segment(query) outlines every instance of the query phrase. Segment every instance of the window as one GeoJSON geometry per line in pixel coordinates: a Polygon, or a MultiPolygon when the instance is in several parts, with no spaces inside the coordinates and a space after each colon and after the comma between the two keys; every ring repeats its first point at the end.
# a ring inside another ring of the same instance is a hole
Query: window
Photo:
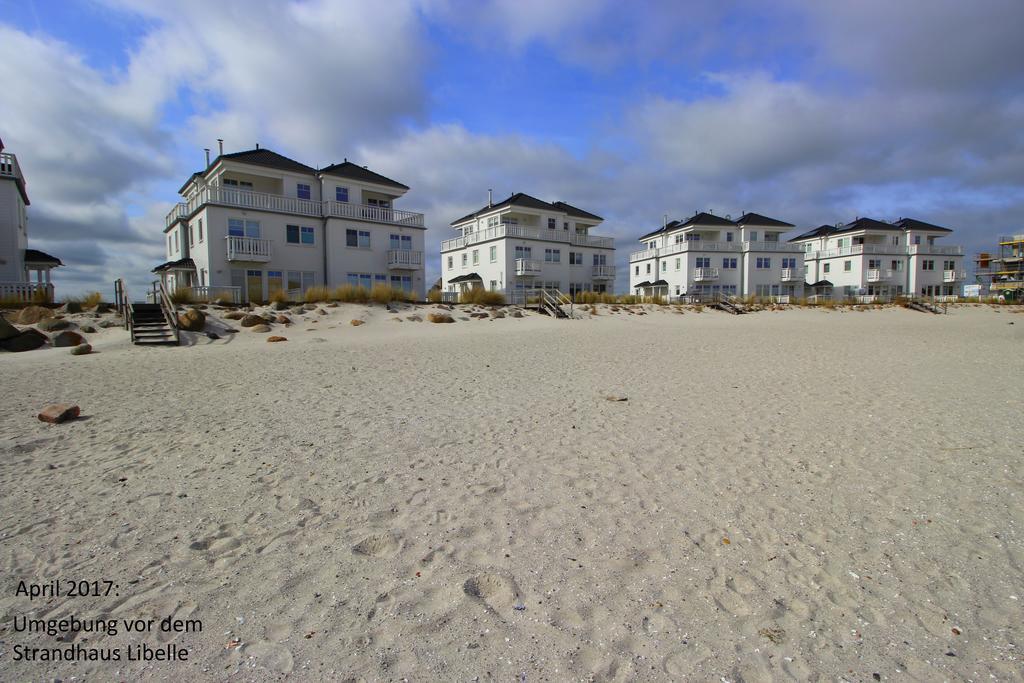
{"type": "Polygon", "coordinates": [[[545,262],[560,263],[560,249],[545,249],[545,262]]]}
{"type": "Polygon", "coordinates": [[[251,221],[239,219],[229,219],[228,232],[229,236],[240,237],[247,237],[257,239],[261,237],[261,230],[259,221],[251,221]]]}
{"type": "Polygon", "coordinates": [[[387,284],[387,276],[384,274],[374,274],[374,278],[375,284],[387,284]]]}
{"type": "Polygon", "coordinates": [[[779,233],[772,233],[766,232],[764,236],[764,242],[778,242],[779,233]]]}
{"type": "Polygon", "coordinates": [[[370,233],[366,231],[351,229],[346,229],[346,247],[366,248],[370,248],[370,233]]]}
{"type": "Polygon", "coordinates": [[[468,254],[462,252],[461,257],[461,264],[464,269],[468,264],[468,254]]]}
{"type": "Polygon", "coordinates": [[[605,254],[593,254],[593,265],[595,266],[602,265],[606,265],[607,262],[606,259],[607,258],[605,254]]]}
{"type": "Polygon", "coordinates": [[[898,235],[895,235],[891,237],[891,243],[894,247],[899,245],[899,239],[900,239],[898,235]]]}
{"type": "Polygon", "coordinates": [[[825,273],[829,273],[830,271],[830,263],[824,263],[823,266],[823,272],[825,273]]]}
{"type": "Polygon", "coordinates": [[[839,238],[837,241],[837,248],[845,248],[850,246],[850,238],[839,238]]]}
{"type": "Polygon", "coordinates": [[[919,235],[915,235],[914,238],[914,244],[916,245],[920,245],[921,241],[921,236],[919,235]]]}
{"type": "Polygon", "coordinates": [[[692,242],[701,241],[701,235],[697,233],[686,233],[685,237],[685,241],[692,242]]]}
{"type": "Polygon", "coordinates": [[[646,274],[650,274],[651,272],[651,265],[652,264],[648,263],[646,265],[646,274]]]}
{"type": "Polygon", "coordinates": [[[515,259],[532,259],[532,247],[526,246],[515,246],[515,259]]]}
{"type": "Polygon", "coordinates": [[[412,248],[412,237],[407,235],[390,234],[390,250],[397,250],[410,251],[412,248]]]}
{"type": "Polygon", "coordinates": [[[922,260],[922,270],[927,271],[934,271],[934,264],[935,264],[934,260],[922,260]]]}
{"type": "Polygon", "coordinates": [[[583,253],[577,252],[569,252],[570,262],[569,260],[570,265],[583,265],[583,253]]]}
{"type": "Polygon", "coordinates": [[[695,268],[710,268],[710,257],[696,257],[695,262],[695,268]]]}
{"type": "Polygon", "coordinates": [[[496,227],[500,221],[500,216],[495,215],[488,217],[487,222],[487,227],[496,227]]]}
{"type": "Polygon", "coordinates": [[[869,259],[868,264],[868,269],[881,269],[881,259],[869,259]]]}
{"type": "Polygon", "coordinates": [[[310,185],[306,184],[299,183],[297,186],[297,197],[301,199],[305,199],[307,200],[311,198],[311,190],[310,185]]]}
{"type": "Polygon", "coordinates": [[[750,233],[750,241],[754,242],[758,241],[758,234],[755,230],[750,233]]]}
{"type": "Polygon", "coordinates": [[[449,270],[453,269],[454,260],[452,255],[447,256],[447,267],[449,270]]]}
{"type": "Polygon", "coordinates": [[[495,280],[491,280],[490,283],[490,291],[496,291],[497,289],[497,281],[495,280]]]}
{"type": "Polygon", "coordinates": [[[176,254],[180,249],[178,231],[176,230],[174,233],[174,247],[176,254]]]}
{"type": "Polygon", "coordinates": [[[903,262],[899,260],[891,260],[891,268],[895,271],[899,272],[903,271],[903,262]]]}
{"type": "Polygon", "coordinates": [[[489,258],[491,263],[497,262],[497,247],[492,245],[489,249],[489,258]]]}
{"type": "Polygon", "coordinates": [[[852,269],[852,261],[848,260],[845,260],[843,266],[844,272],[850,272],[852,269]]]}
{"type": "Polygon", "coordinates": [[[269,294],[273,294],[274,292],[284,290],[284,279],[282,271],[267,271],[267,290],[269,294]]]}
{"type": "Polygon", "coordinates": [[[229,186],[238,187],[238,181],[234,179],[224,178],[221,180],[222,186],[229,186]]]}
{"type": "Polygon", "coordinates": [[[347,187],[336,186],[336,201],[341,202],[349,202],[349,192],[347,187]]]}
{"type": "Polygon", "coordinates": [[[167,238],[168,242],[168,257],[170,257],[173,253],[173,240],[172,235],[169,234],[167,238]]]}
{"type": "Polygon", "coordinates": [[[569,224],[566,220],[566,222],[563,222],[563,230],[568,230],[569,228],[569,224]]]}
{"type": "Polygon", "coordinates": [[[548,218],[547,225],[548,223],[548,228],[549,230],[553,230],[557,229],[557,220],[554,218],[548,218]]]}
{"type": "Polygon", "coordinates": [[[678,271],[681,269],[681,258],[676,257],[675,262],[675,270],[678,271]]]}
{"type": "Polygon", "coordinates": [[[296,225],[286,225],[286,239],[287,243],[296,244],[300,244],[300,226],[296,225]]]}
{"type": "Polygon", "coordinates": [[[412,277],[407,275],[403,276],[393,275],[390,278],[390,284],[392,289],[399,289],[406,292],[412,292],[412,277]]]}
{"type": "Polygon", "coordinates": [[[358,287],[361,287],[368,290],[372,288],[374,277],[373,275],[366,273],[347,273],[346,279],[348,284],[358,287]]]}
{"type": "Polygon", "coordinates": [[[770,257],[757,257],[756,260],[756,269],[767,269],[771,268],[771,261],[770,257]]]}
{"type": "Polygon", "coordinates": [[[190,224],[189,227],[189,245],[190,247],[194,245],[194,226],[190,224]]]}
{"type": "Polygon", "coordinates": [[[724,257],[723,260],[722,267],[725,269],[733,269],[737,268],[737,258],[724,257]]]}
{"type": "Polygon", "coordinates": [[[733,232],[726,232],[726,242],[732,242],[734,238],[734,236],[733,232]]]}
{"type": "Polygon", "coordinates": [[[943,269],[946,270],[955,270],[956,266],[955,261],[944,261],[943,264],[943,269]]]}
{"type": "Polygon", "coordinates": [[[202,242],[204,238],[203,233],[203,220],[201,217],[198,221],[198,242],[202,242]]]}
{"type": "Polygon", "coordinates": [[[666,273],[668,264],[667,261],[662,261],[661,264],[661,271],[666,273]]]}
{"type": "Polygon", "coordinates": [[[472,252],[472,262],[474,266],[478,265],[479,263],[479,250],[475,249],[472,252]]]}

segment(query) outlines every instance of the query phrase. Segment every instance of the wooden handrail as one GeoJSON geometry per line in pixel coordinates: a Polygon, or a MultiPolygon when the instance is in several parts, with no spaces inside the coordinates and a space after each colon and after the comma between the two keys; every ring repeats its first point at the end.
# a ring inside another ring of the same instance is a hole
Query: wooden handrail
{"type": "Polygon", "coordinates": [[[176,343],[180,344],[180,333],[177,320],[176,308],[171,300],[162,280],[157,280],[152,283],[154,302],[159,304],[164,318],[168,325],[173,331],[176,343]]]}

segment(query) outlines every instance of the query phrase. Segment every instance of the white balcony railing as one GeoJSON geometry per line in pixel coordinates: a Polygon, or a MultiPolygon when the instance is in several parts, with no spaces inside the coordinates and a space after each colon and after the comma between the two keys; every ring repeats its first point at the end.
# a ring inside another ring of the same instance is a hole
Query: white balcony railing
{"type": "Polygon", "coordinates": [[[966,272],[962,270],[945,270],[943,273],[943,281],[947,283],[958,282],[966,279],[966,272]]]}
{"type": "Polygon", "coordinates": [[[802,266],[798,268],[783,268],[781,272],[781,281],[786,282],[803,281],[805,276],[805,270],[802,266]]]}
{"type": "Polygon", "coordinates": [[[205,204],[213,204],[248,209],[278,212],[313,217],[339,217],[404,226],[421,227],[425,226],[423,214],[375,205],[367,205],[329,200],[323,202],[269,193],[259,192],[231,187],[208,186],[200,189],[184,203],[179,203],[167,214],[165,223],[168,227],[178,220],[190,216],[205,204]]]}
{"type": "Polygon", "coordinates": [[[658,249],[654,248],[655,249],[648,249],[630,253],[630,262],[639,261],[655,258],[658,254],[658,249]]]}
{"type": "Polygon", "coordinates": [[[696,282],[711,281],[719,279],[719,269],[716,267],[701,267],[694,270],[693,280],[696,282]]]}
{"type": "Polygon", "coordinates": [[[592,279],[614,279],[615,275],[616,267],[612,265],[596,265],[592,267],[592,279]]]}
{"type": "Polygon", "coordinates": [[[804,251],[801,245],[792,244],[785,242],[759,241],[744,241],[742,244],[742,251],[761,251],[784,252],[789,252],[798,253],[804,251]]]}
{"type": "Polygon", "coordinates": [[[26,282],[0,282],[0,299],[13,299],[24,302],[32,302],[41,300],[46,301],[53,301],[53,285],[48,283],[26,282]]]}
{"type": "Polygon", "coordinates": [[[271,240],[236,236],[227,236],[226,240],[227,248],[227,261],[235,261],[265,262],[271,260],[271,240]]]}
{"type": "Polygon", "coordinates": [[[892,280],[894,275],[894,271],[890,269],[868,269],[866,273],[866,278],[867,282],[883,282],[892,280]]]}
{"type": "Polygon", "coordinates": [[[943,255],[963,255],[963,248],[960,246],[954,246],[927,244],[911,245],[907,248],[907,253],[911,255],[920,254],[943,255]]]}
{"type": "Polygon", "coordinates": [[[510,223],[504,223],[497,226],[470,233],[460,237],[442,241],[441,246],[441,252],[459,249],[472,244],[504,237],[509,237],[566,243],[576,246],[584,246],[606,248],[614,248],[614,238],[579,234],[575,232],[543,229],[532,226],[526,226],[510,223]]]}
{"type": "Polygon", "coordinates": [[[630,255],[630,262],[659,257],[663,257],[685,252],[739,252],[742,248],[740,242],[719,242],[698,240],[676,242],[662,247],[635,252],[630,255]]]}
{"type": "Polygon", "coordinates": [[[519,276],[535,276],[541,274],[542,263],[538,260],[521,258],[519,259],[515,259],[516,275],[519,276]]]}
{"type": "Polygon", "coordinates": [[[234,303],[241,303],[241,287],[235,286],[223,286],[205,285],[203,286],[194,286],[190,287],[194,301],[208,302],[212,302],[220,300],[227,301],[234,303]]]}
{"type": "Polygon", "coordinates": [[[21,170],[16,157],[13,153],[0,152],[0,177],[5,177],[18,179],[22,178],[21,170]]]}
{"type": "Polygon", "coordinates": [[[388,268],[405,269],[419,269],[423,264],[422,251],[404,250],[390,250],[387,252],[388,268]]]}

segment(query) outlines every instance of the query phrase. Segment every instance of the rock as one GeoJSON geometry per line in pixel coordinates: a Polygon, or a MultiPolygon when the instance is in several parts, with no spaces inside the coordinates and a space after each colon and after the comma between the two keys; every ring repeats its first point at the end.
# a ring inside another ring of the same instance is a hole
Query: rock
{"type": "Polygon", "coordinates": [[[414,322],[422,322],[422,317],[414,314],[415,315],[410,315],[406,317],[406,321],[407,320],[414,322]]]}
{"type": "Polygon", "coordinates": [[[304,311],[312,311],[317,309],[317,306],[314,304],[308,303],[310,304],[306,304],[302,307],[304,311]]]}
{"type": "Polygon", "coordinates": [[[365,321],[357,319],[354,319],[350,320],[350,325],[354,326],[358,326],[362,325],[366,322],[365,321]]]}
{"type": "Polygon", "coordinates": [[[91,325],[80,326],[80,331],[84,333],[92,334],[97,332],[96,328],[91,325]]]}
{"type": "Polygon", "coordinates": [[[68,301],[59,309],[61,313],[66,314],[73,314],[82,313],[83,309],[81,303],[76,301],[68,301]]]}
{"type": "Polygon", "coordinates": [[[32,327],[21,332],[15,337],[0,342],[0,347],[11,352],[22,352],[36,349],[44,345],[48,341],[48,337],[32,327]]]}
{"type": "Polygon", "coordinates": [[[72,324],[68,321],[60,318],[48,318],[39,321],[36,326],[39,329],[43,331],[53,331],[64,330],[70,328],[72,324]]]}
{"type": "Polygon", "coordinates": [[[99,314],[108,313],[113,310],[111,304],[101,302],[96,305],[94,309],[95,313],[99,314]]]}
{"type": "Polygon", "coordinates": [[[522,311],[518,310],[511,312],[511,317],[516,318],[521,318],[524,316],[523,315],[522,311]]]}
{"type": "Polygon", "coordinates": [[[20,334],[20,331],[13,325],[4,318],[0,316],[0,341],[1,341],[15,337],[20,334]]]}
{"type": "Polygon", "coordinates": [[[447,314],[434,313],[430,313],[427,317],[428,321],[432,323],[454,323],[455,321],[453,317],[447,314]]]}
{"type": "Polygon", "coordinates": [[[240,320],[244,318],[246,314],[242,311],[235,310],[227,313],[223,316],[225,319],[232,320],[240,320]]]}
{"type": "Polygon", "coordinates": [[[326,307],[335,308],[339,307],[339,305],[337,302],[333,302],[326,304],[328,306],[326,307]]]}
{"type": "Polygon", "coordinates": [[[69,330],[64,330],[55,335],[51,338],[51,342],[54,347],[72,347],[77,346],[86,342],[85,338],[76,332],[69,330]]]}
{"type": "Polygon", "coordinates": [[[288,341],[286,337],[280,336],[269,336],[265,341],[272,343],[280,342],[284,342],[288,341]]]}
{"type": "Polygon", "coordinates": [[[92,348],[90,344],[87,343],[83,343],[73,347],[70,351],[71,355],[86,355],[92,353],[92,348]]]}
{"type": "Polygon", "coordinates": [[[240,318],[240,324],[242,327],[265,326],[268,321],[260,315],[254,314],[247,314],[240,318]]]}
{"type": "Polygon", "coordinates": [[[301,315],[305,313],[306,312],[305,308],[301,306],[298,306],[291,309],[291,312],[296,315],[301,315]]]}
{"type": "Polygon", "coordinates": [[[21,309],[16,318],[11,321],[17,324],[28,325],[37,323],[44,318],[52,318],[54,314],[50,309],[44,307],[32,305],[21,309]]]}
{"type": "Polygon", "coordinates": [[[205,328],[206,314],[196,308],[191,308],[177,315],[178,321],[178,325],[181,330],[196,332],[200,332],[205,328]]]}
{"type": "Polygon", "coordinates": [[[45,407],[38,415],[39,420],[47,423],[56,424],[77,418],[80,414],[80,409],[78,405],[64,404],[54,404],[45,407]]]}
{"type": "Polygon", "coordinates": [[[275,317],[276,323],[287,325],[292,325],[292,320],[288,317],[284,315],[280,314],[275,317]]]}
{"type": "Polygon", "coordinates": [[[317,313],[320,315],[328,315],[327,311],[326,311],[322,309],[317,309],[317,313]]]}
{"type": "Polygon", "coordinates": [[[470,317],[473,318],[484,319],[482,318],[487,318],[490,316],[486,313],[482,312],[472,312],[474,313],[470,313],[470,317]]]}
{"type": "Polygon", "coordinates": [[[500,310],[496,310],[491,313],[492,318],[504,318],[506,317],[506,313],[504,311],[500,310]]]}
{"type": "Polygon", "coordinates": [[[105,320],[98,323],[100,328],[108,329],[115,327],[122,327],[122,324],[116,321],[112,320],[105,320]]]}
{"type": "Polygon", "coordinates": [[[607,401],[618,402],[623,402],[628,401],[628,397],[617,395],[609,395],[604,397],[607,401]]]}
{"type": "Polygon", "coordinates": [[[391,321],[401,323],[403,322],[402,318],[395,316],[397,317],[394,317],[390,318],[391,321]]]}
{"type": "Polygon", "coordinates": [[[287,310],[289,306],[288,302],[284,301],[275,301],[271,304],[271,308],[276,311],[280,311],[287,310]]]}
{"type": "Polygon", "coordinates": [[[207,332],[206,334],[207,338],[211,339],[212,340],[216,340],[221,339],[219,335],[213,332],[207,332]]]}
{"type": "Polygon", "coordinates": [[[252,326],[249,328],[251,332],[262,333],[270,332],[272,328],[268,325],[264,324],[258,324],[252,326]]]}

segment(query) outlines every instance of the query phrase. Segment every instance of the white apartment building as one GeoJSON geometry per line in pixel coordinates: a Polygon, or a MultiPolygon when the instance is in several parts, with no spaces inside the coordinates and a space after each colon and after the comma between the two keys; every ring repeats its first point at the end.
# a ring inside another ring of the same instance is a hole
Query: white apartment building
{"type": "Polygon", "coordinates": [[[793,238],[789,242],[802,249],[807,271],[808,294],[839,299],[886,300],[899,296],[934,297],[956,296],[966,278],[962,247],[936,244],[937,240],[951,233],[950,229],[909,218],[903,218],[892,223],[866,218],[859,218],[845,225],[823,225],[793,238]]]}
{"type": "Polygon", "coordinates": [[[425,299],[424,251],[424,214],[395,209],[393,203],[410,189],[405,185],[348,161],[318,170],[259,146],[251,150],[220,155],[203,171],[193,174],[179,191],[184,200],[167,215],[164,236],[167,261],[154,269],[169,290],[190,286],[196,298],[228,297],[240,301],[265,301],[275,290],[284,290],[291,299],[298,299],[312,286],[358,285],[368,289],[381,284],[410,292],[417,300],[425,299]]]}
{"type": "Polygon", "coordinates": [[[0,139],[0,298],[15,298],[27,302],[41,296],[52,302],[54,291],[50,272],[52,268],[63,265],[59,259],[43,252],[28,248],[28,215],[27,208],[30,204],[24,177],[16,156],[12,153],[4,151],[4,144],[0,139]]]}
{"type": "Polygon", "coordinates": [[[644,248],[631,254],[629,260],[630,289],[640,297],[660,296],[668,300],[705,298],[718,295],[744,297],[755,296],[783,301],[803,296],[804,280],[803,251],[801,247],[780,240],[780,236],[794,225],[755,213],[745,213],[736,220],[701,211],[686,220],[674,220],[639,238],[644,248]]]}
{"type": "Polygon", "coordinates": [[[604,221],[601,217],[560,201],[549,203],[523,193],[516,193],[502,201],[488,205],[451,223],[461,236],[441,242],[442,293],[453,297],[460,292],[479,287],[501,292],[511,301],[529,289],[558,289],[571,295],[583,291],[612,292],[615,286],[614,239],[591,234],[591,230],[604,221]]]}

